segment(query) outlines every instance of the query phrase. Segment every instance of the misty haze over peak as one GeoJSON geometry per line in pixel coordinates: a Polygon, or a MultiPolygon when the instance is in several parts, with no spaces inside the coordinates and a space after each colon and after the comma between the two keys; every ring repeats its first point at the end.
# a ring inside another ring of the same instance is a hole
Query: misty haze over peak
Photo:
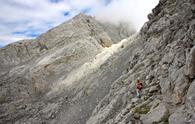
{"type": "Polygon", "coordinates": [[[157,4],[158,0],[135,0],[137,1],[131,0],[73,0],[31,0],[26,1],[24,0],[8,0],[6,1],[0,1],[0,31],[1,29],[0,36],[0,45],[5,45],[12,42],[24,39],[30,39],[38,37],[42,33],[70,19],[79,13],[83,13],[88,15],[95,16],[97,20],[103,22],[107,22],[112,23],[117,25],[120,22],[127,22],[138,31],[141,27],[147,20],[147,14],[149,14],[152,8],[154,8],[157,4]]]}

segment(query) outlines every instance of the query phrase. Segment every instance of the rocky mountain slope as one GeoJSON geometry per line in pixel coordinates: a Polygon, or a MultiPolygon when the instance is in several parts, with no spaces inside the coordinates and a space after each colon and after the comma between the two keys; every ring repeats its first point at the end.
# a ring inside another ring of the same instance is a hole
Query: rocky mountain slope
{"type": "Polygon", "coordinates": [[[99,23],[92,18],[81,14],[69,21],[51,30],[34,40],[17,42],[0,49],[0,66],[1,70],[0,85],[1,89],[0,94],[0,123],[14,123],[18,124],[29,123],[35,124],[39,123],[60,124],[153,124],[195,124],[195,48],[194,44],[195,32],[195,0],[160,0],[158,5],[152,11],[148,16],[149,21],[145,23],[140,32],[129,37],[119,42],[118,41],[132,33],[126,30],[113,26],[111,27],[99,23]],[[144,87],[141,98],[136,98],[134,82],[139,77],[143,83],[144,87]]]}
{"type": "Polygon", "coordinates": [[[191,0],[160,0],[158,5],[152,10],[152,13],[148,15],[149,21],[146,22],[139,34],[140,39],[136,40],[136,47],[130,55],[129,72],[123,75],[112,84],[110,92],[104,97],[93,112],[93,114],[87,122],[87,124],[119,124],[141,124],[139,123],[148,124],[195,124],[195,60],[194,34],[195,28],[195,1],[191,0]],[[144,90],[141,99],[135,98],[135,86],[129,82],[134,81],[139,77],[144,84],[144,90]]]}
{"type": "Polygon", "coordinates": [[[83,14],[79,14],[71,20],[54,28],[43,34],[34,40],[26,40],[17,42],[0,49],[0,85],[1,89],[0,94],[0,123],[50,123],[71,123],[69,124],[78,123],[85,123],[90,114],[98,103],[100,99],[104,97],[109,90],[110,84],[120,76],[126,67],[127,61],[126,54],[120,56],[121,52],[114,56],[113,55],[116,51],[119,52],[123,42],[115,45],[112,43],[117,43],[122,39],[131,35],[135,31],[127,28],[110,25],[101,24],[93,18],[83,14]],[[112,63],[112,58],[115,59],[115,63],[112,63]],[[88,93],[90,89],[92,92],[88,93]]]}

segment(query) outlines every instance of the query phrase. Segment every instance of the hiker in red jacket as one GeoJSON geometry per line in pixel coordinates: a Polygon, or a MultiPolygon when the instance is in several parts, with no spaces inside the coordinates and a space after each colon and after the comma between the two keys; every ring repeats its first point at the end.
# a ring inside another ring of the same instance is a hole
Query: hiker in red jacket
{"type": "Polygon", "coordinates": [[[137,97],[140,98],[141,92],[143,87],[142,84],[138,78],[136,81],[136,89],[137,97]]]}

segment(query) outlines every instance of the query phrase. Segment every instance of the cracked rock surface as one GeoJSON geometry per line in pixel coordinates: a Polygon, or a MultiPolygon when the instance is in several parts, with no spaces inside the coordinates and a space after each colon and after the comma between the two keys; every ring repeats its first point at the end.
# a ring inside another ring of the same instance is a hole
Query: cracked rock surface
{"type": "Polygon", "coordinates": [[[113,26],[101,24],[91,17],[81,14],[75,17],[71,20],[51,30],[34,40],[16,42],[0,49],[0,123],[31,124],[40,124],[44,123],[53,124],[187,124],[195,124],[195,45],[195,0],[160,0],[158,5],[152,11],[148,16],[149,21],[144,24],[140,32],[130,36],[128,30],[113,26]],[[138,77],[143,84],[143,89],[141,97],[136,99],[135,82],[138,77]]]}

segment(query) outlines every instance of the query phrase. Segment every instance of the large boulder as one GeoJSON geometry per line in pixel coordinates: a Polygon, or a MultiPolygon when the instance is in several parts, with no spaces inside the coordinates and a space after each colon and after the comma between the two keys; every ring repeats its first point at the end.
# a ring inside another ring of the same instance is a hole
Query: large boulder
{"type": "Polygon", "coordinates": [[[186,67],[185,71],[186,75],[190,77],[191,78],[195,78],[195,45],[191,50],[186,61],[186,67]]]}
{"type": "Polygon", "coordinates": [[[195,122],[195,117],[194,119],[195,115],[190,114],[188,110],[187,111],[183,105],[182,107],[181,107],[171,115],[170,114],[169,121],[168,120],[169,124],[194,124],[195,122]]]}
{"type": "Polygon", "coordinates": [[[156,123],[160,122],[164,122],[168,119],[168,115],[169,113],[167,107],[166,108],[165,104],[162,103],[160,104],[155,108],[152,110],[147,114],[142,117],[141,118],[141,119],[143,123],[144,124],[152,124],[156,122],[156,123]]]}
{"type": "Polygon", "coordinates": [[[193,109],[195,113],[195,79],[190,86],[187,93],[187,96],[186,103],[190,106],[188,107],[192,107],[192,111],[193,109]]]}
{"type": "Polygon", "coordinates": [[[152,86],[151,88],[150,86],[149,92],[151,93],[159,90],[159,86],[152,86]]]}

